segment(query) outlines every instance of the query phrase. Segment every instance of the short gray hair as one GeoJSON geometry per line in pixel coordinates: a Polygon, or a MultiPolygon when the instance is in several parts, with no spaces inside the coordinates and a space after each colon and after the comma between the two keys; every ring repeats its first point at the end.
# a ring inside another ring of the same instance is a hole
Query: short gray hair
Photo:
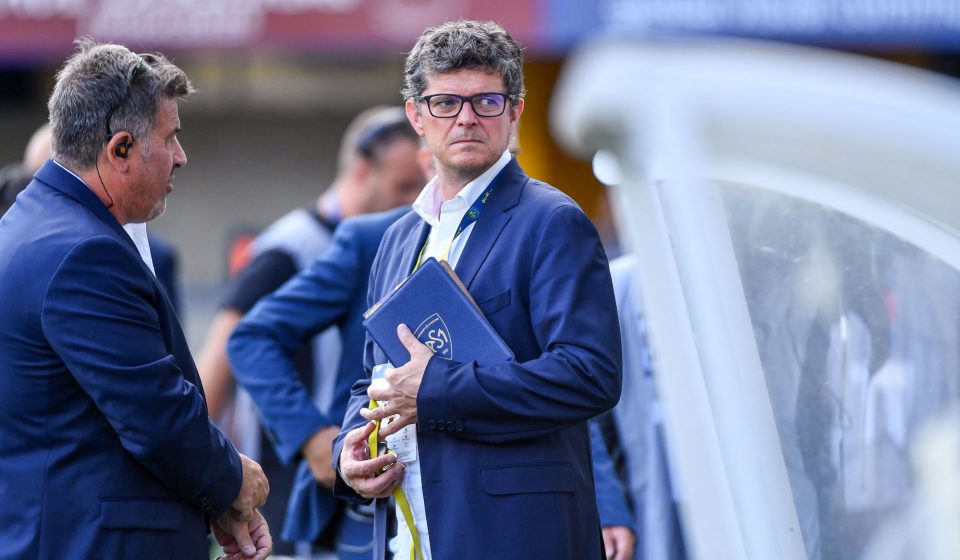
{"type": "Polygon", "coordinates": [[[503,79],[506,95],[521,97],[525,94],[523,71],[523,49],[504,28],[493,22],[482,22],[467,20],[460,20],[425,29],[406,59],[404,71],[404,87],[401,93],[405,99],[418,98],[426,88],[428,77],[461,69],[486,70],[498,74],[503,79]]]}
{"type": "Polygon", "coordinates": [[[111,132],[126,130],[149,150],[148,137],[155,124],[162,98],[178,99],[195,91],[185,73],[160,54],[136,55],[124,46],[113,44],[100,44],[91,38],[76,39],[77,52],[68,59],[57,75],[55,86],[48,103],[52,136],[51,149],[55,160],[75,170],[85,170],[93,167],[111,132]]]}

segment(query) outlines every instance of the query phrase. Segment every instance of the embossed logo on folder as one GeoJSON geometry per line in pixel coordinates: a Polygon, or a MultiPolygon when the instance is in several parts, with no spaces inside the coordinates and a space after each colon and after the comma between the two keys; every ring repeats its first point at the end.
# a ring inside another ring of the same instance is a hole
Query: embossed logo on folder
{"type": "Polygon", "coordinates": [[[434,313],[422,322],[414,332],[415,336],[425,345],[431,349],[436,355],[444,359],[452,360],[452,341],[449,330],[439,314],[434,313]]]}

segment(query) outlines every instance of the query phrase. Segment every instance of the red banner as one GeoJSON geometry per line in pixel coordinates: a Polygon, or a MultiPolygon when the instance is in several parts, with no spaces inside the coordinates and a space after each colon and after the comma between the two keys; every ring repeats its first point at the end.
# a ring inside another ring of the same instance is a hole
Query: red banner
{"type": "Polygon", "coordinates": [[[170,0],[160,2],[150,0],[0,0],[0,58],[28,61],[53,57],[61,58],[72,49],[72,41],[76,36],[89,35],[101,41],[119,42],[138,50],[174,48],[266,48],[357,54],[408,50],[425,27],[460,18],[495,20],[500,23],[529,48],[537,49],[539,2],[510,0],[170,0]]]}

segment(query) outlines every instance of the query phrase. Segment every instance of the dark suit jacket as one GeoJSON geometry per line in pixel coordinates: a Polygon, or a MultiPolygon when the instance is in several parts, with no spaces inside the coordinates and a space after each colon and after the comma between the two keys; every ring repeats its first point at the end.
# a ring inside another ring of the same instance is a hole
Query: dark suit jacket
{"type": "MultiPolygon", "coordinates": [[[[245,316],[232,335],[228,345],[228,352],[236,379],[250,394],[260,411],[265,427],[281,458],[288,461],[298,457],[303,444],[320,428],[342,424],[352,385],[363,375],[362,354],[365,336],[361,317],[366,308],[367,285],[371,266],[384,233],[389,226],[409,211],[409,207],[347,220],[338,226],[329,249],[308,267],[292,278],[274,293],[264,298],[245,316]],[[294,363],[296,352],[316,334],[334,325],[339,327],[342,343],[342,353],[334,385],[333,397],[328,410],[319,409],[298,376],[294,363]]],[[[315,540],[337,510],[338,503],[329,492],[317,484],[306,462],[302,461],[299,467],[283,533],[283,540],[315,540]]]]}
{"type": "MultiPolygon", "coordinates": [[[[496,177],[492,194],[474,227],[455,269],[491,324],[515,354],[517,360],[482,367],[433,358],[427,366],[418,395],[418,441],[431,548],[435,559],[541,558],[580,560],[601,557],[600,529],[593,480],[587,420],[617,404],[621,380],[621,350],[616,310],[607,260],[593,225],[570,198],[547,184],[528,178],[514,160],[496,177]]],[[[410,273],[430,228],[417,214],[408,214],[387,231],[370,275],[369,303],[380,299],[410,273]]],[[[366,379],[355,387],[343,430],[334,449],[337,457],[346,431],[365,423],[358,410],[368,404],[366,379]]],[[[363,365],[368,369],[388,360],[368,337],[363,365]]],[[[382,556],[386,509],[380,502],[377,512],[378,555],[382,556]]],[[[340,478],[334,492],[359,499],[340,478]]]]}
{"type": "Polygon", "coordinates": [[[220,516],[239,493],[242,477],[239,456],[224,436],[209,420],[197,372],[176,317],[158,282],[141,259],[133,243],[106,208],[83,183],[52,162],[47,162],[0,223],[0,441],[0,559],[126,558],[207,559],[207,516],[220,516]]]}

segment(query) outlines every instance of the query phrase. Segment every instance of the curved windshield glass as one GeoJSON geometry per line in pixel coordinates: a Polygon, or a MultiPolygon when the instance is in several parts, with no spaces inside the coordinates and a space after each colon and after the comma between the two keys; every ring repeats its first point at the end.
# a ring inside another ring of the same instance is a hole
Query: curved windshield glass
{"type": "Polygon", "coordinates": [[[914,488],[909,446],[919,427],[960,399],[960,272],[924,250],[854,217],[820,205],[767,190],[726,183],[721,189],[744,291],[809,558],[828,560],[859,559],[880,526],[906,506],[914,488]]]}

